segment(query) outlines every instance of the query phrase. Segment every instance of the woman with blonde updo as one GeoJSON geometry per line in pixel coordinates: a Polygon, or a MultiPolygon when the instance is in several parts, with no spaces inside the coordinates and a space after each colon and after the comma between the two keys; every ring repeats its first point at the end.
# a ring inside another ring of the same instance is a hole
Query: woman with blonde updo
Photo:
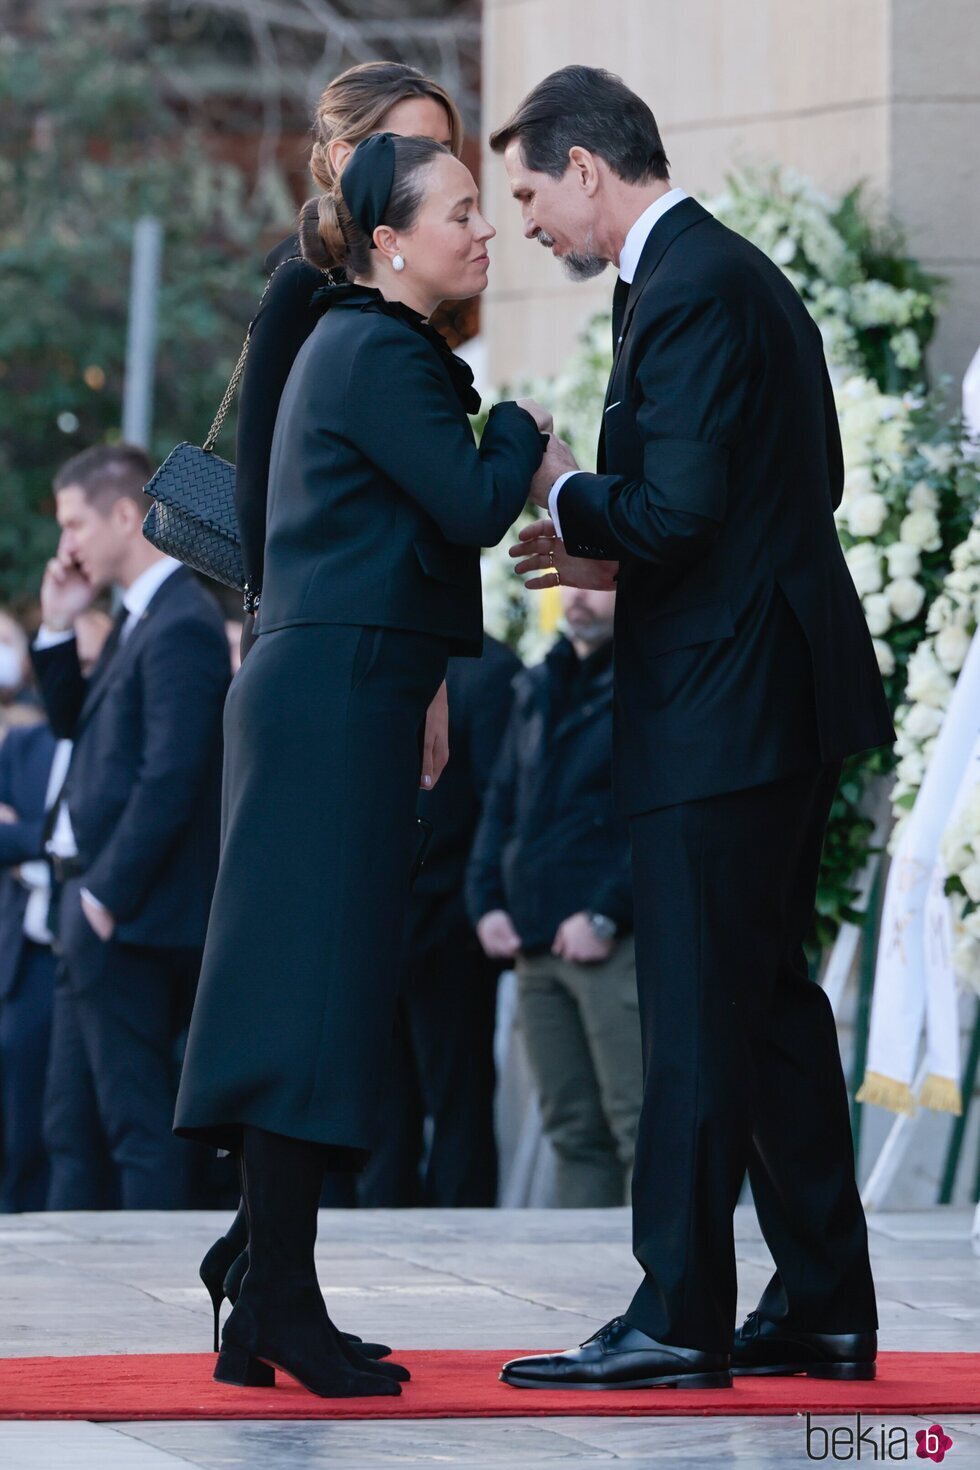
{"type": "Polygon", "coordinates": [[[472,373],[430,322],[441,302],[467,300],[486,290],[493,228],[482,215],[472,174],[439,140],[381,132],[361,142],[317,210],[318,245],[343,278],[321,288],[313,300],[320,319],[297,355],[280,400],[270,461],[264,587],[256,645],[233,682],[226,706],[223,845],[176,1109],[177,1133],[239,1153],[248,1223],[248,1267],[224,1331],[214,1377],[227,1384],[272,1387],[277,1367],[322,1397],[397,1394],[406,1369],[369,1361],[337,1333],[319,1289],[313,1255],[324,1170],[362,1169],[373,1146],[395,1016],[426,728],[451,655],[479,657],[484,643],[479,549],[497,544],[523,508],[540,462],[549,416],[535,404],[496,403],[477,447],[468,417],[481,408],[472,373]]]}

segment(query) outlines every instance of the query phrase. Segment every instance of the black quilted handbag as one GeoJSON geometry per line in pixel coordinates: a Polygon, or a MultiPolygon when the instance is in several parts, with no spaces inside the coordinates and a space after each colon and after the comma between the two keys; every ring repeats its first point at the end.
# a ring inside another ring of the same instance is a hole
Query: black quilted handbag
{"type": "MultiPolygon", "coordinates": [[[[203,447],[182,441],[171,452],[143,490],[155,501],[144,519],[143,534],[155,547],[212,579],[243,592],[246,613],[257,610],[259,598],[245,583],[235,502],[235,467],[212,451],[243,374],[250,344],[250,328],[227,388],[203,447]]],[[[263,301],[276,271],[272,272],[263,292],[263,301]]]]}

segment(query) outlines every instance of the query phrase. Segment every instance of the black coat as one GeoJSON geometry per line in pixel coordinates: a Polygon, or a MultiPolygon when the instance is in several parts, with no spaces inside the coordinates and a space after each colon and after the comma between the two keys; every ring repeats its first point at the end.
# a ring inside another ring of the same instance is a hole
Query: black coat
{"type": "Polygon", "coordinates": [[[497,404],[491,412],[478,449],[461,405],[455,377],[463,366],[417,316],[368,289],[334,287],[328,310],[298,354],[281,400],[270,465],[268,525],[261,616],[262,633],[305,624],[358,624],[405,629],[446,639],[451,653],[480,654],[483,638],[479,548],[498,543],[521,511],[542,452],[542,438],[530,416],[514,403],[497,404]]]}
{"type": "Polygon", "coordinates": [[[23,944],[23,922],[29,894],[27,889],[13,875],[11,870],[23,863],[43,856],[43,833],[47,787],[56,746],[55,738],[46,724],[12,728],[0,744],[0,802],[13,808],[19,814],[17,823],[0,823],[0,981],[0,1002],[11,990],[17,975],[23,944]]]}
{"type": "Polygon", "coordinates": [[[509,912],[527,953],[549,949],[561,921],[588,908],[612,917],[623,931],[633,928],[628,828],[614,811],[612,797],[612,706],[613,678],[611,649],[596,653],[584,697],[562,707],[562,690],[576,671],[578,658],[569,640],[561,639],[541,664],[516,676],[513,706],[475,840],[466,879],[466,902],[473,924],[494,908],[509,912]]]}
{"type": "Polygon", "coordinates": [[[446,675],[449,713],[449,761],[434,790],[418,794],[418,815],[432,823],[432,837],[424,866],[415,883],[409,910],[410,940],[416,945],[429,945],[469,924],[463,900],[463,881],[479,818],[512,704],[512,681],[522,666],[516,655],[504,644],[487,635],[482,659],[451,658],[446,675]]]}
{"type": "Polygon", "coordinates": [[[161,585],[138,624],[108,660],[102,659],[89,681],[82,674],[74,640],[31,653],[54,735],[75,740],[65,791],[86,885],[116,918],[118,939],[133,944],[195,948],[203,943],[217,863],[220,809],[222,708],[230,674],[226,635],[218,605],[185,568],[178,569],[161,585]]]}
{"type": "Polygon", "coordinates": [[[840,547],[833,515],[842,495],[843,465],[838,425],[819,332],[792,285],[761,251],[720,224],[691,199],[669,209],[651,231],[631,287],[606,401],[597,474],[575,474],[560,491],[558,510],[566,546],[573,555],[620,559],[616,621],[616,775],[619,806],[630,814],[757,785],[894,739],[867,623],[840,547]]]}
{"type": "Polygon", "coordinates": [[[281,396],[297,353],[315,326],[320,314],[311,308],[312,296],[327,280],[326,274],[303,260],[297,235],[291,235],[268,254],[263,268],[272,277],[265,295],[251,323],[249,353],[240,388],[237,425],[235,497],[245,575],[250,588],[260,593],[262,586],[268,488],[268,473],[275,423],[281,396]]]}

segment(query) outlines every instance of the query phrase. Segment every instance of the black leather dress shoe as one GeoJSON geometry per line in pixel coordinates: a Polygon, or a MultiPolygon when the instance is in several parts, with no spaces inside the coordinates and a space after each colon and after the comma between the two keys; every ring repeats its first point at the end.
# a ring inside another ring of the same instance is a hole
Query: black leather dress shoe
{"type": "Polygon", "coordinates": [[[501,1381],[515,1387],[538,1389],[623,1389],[665,1386],[692,1388],[731,1388],[728,1354],[711,1353],[662,1343],[633,1328],[622,1318],[614,1318],[578,1348],[554,1354],[515,1359],[505,1364],[500,1374],[501,1381]]]}
{"type": "Polygon", "coordinates": [[[876,1376],[877,1333],[827,1334],[797,1330],[763,1317],[753,1311],[735,1335],[732,1354],[732,1372],[736,1375],[789,1375],[803,1373],[816,1378],[870,1380],[876,1376]]]}

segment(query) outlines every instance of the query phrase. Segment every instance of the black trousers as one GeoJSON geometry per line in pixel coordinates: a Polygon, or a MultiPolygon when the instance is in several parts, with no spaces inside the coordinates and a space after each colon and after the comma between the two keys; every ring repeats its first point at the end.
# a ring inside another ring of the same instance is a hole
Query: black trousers
{"type": "Polygon", "coordinates": [[[48,1186],[48,1163],[42,1128],[44,1086],[49,1052],[54,988],[57,960],[48,946],[23,939],[19,964],[11,990],[0,1002],[0,1111],[3,1131],[2,1166],[0,1173],[0,1212],[40,1211],[45,1208],[48,1186]]]}
{"type": "Polygon", "coordinates": [[[802,946],[812,915],[824,834],[839,775],[837,766],[821,768],[769,785],[646,813],[632,820],[637,966],[645,1083],[633,1182],[634,1253],[646,1273],[626,1315],[632,1324],[660,1341],[727,1352],[735,1326],[736,1294],[733,1213],[747,1169],[761,1226],[777,1267],[759,1306],[764,1315],[813,1331],[852,1332],[874,1329],[876,1314],[865,1222],[857,1188],[846,1091],[832,1011],[824,991],[809,978],[802,946]]]}
{"type": "Polygon", "coordinates": [[[493,1049],[498,967],[486,959],[468,924],[421,944],[416,933],[407,958],[387,1090],[380,1109],[381,1129],[376,1148],[361,1180],[360,1199],[365,1207],[491,1207],[496,1203],[497,1161],[493,1115],[495,1076],[493,1049]],[[431,1129],[428,1151],[424,1149],[426,1119],[431,1129]]]}
{"type": "Polygon", "coordinates": [[[62,958],[55,993],[51,1051],[45,1097],[44,1130],[52,1167],[47,1207],[58,1210],[120,1208],[133,1209],[179,1208],[186,1203],[189,1146],[173,1137],[171,1130],[176,1083],[174,1061],[175,1037],[186,1009],[188,986],[200,962],[200,951],[125,944],[114,938],[103,944],[81,913],[77,882],[65,888],[60,919],[62,958]]]}

